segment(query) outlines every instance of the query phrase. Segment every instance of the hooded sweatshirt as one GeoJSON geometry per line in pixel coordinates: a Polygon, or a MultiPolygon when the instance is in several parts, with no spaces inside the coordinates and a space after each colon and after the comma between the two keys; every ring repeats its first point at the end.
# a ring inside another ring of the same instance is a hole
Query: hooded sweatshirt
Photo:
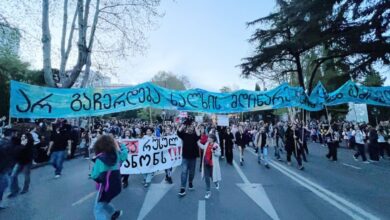
{"type": "Polygon", "coordinates": [[[121,192],[121,177],[119,169],[120,169],[120,164],[127,159],[128,150],[122,144],[121,148],[121,152],[103,153],[99,154],[96,159],[95,164],[92,170],[91,177],[93,179],[98,183],[100,197],[98,202],[109,202],[121,192]]]}

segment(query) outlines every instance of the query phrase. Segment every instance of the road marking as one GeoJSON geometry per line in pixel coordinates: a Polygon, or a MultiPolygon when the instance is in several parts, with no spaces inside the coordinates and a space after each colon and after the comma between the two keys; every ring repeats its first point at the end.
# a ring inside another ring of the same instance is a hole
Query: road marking
{"type": "Polygon", "coordinates": [[[205,200],[199,200],[198,207],[198,216],[197,220],[205,220],[206,218],[206,204],[205,200]]]}
{"type": "MultiPolygon", "coordinates": [[[[299,184],[311,191],[318,196],[343,212],[348,215],[353,219],[362,220],[367,219],[378,220],[381,219],[355,205],[343,198],[334,193],[333,193],[319,185],[296,173],[296,172],[286,168],[276,162],[272,161],[269,163],[275,168],[299,184]]],[[[249,150],[248,151],[255,155],[255,153],[249,150]]]]}
{"type": "MultiPolygon", "coordinates": [[[[164,184],[165,180],[163,177],[163,180],[158,184],[152,184],[150,185],[146,195],[142,206],[137,219],[140,220],[145,218],[149,213],[161,200],[166,194],[166,193],[170,191],[174,185],[175,184],[164,184]]],[[[172,173],[174,172],[176,167],[172,169],[172,173]]]]}
{"type": "Polygon", "coordinates": [[[279,218],[269,198],[262,185],[260,184],[252,184],[248,179],[234,160],[233,161],[233,165],[239,175],[240,176],[244,183],[237,184],[238,187],[254,202],[272,219],[275,220],[279,220],[279,218]]]}
{"type": "Polygon", "coordinates": [[[345,163],[341,163],[344,165],[358,170],[362,169],[362,168],[352,165],[345,163]]]}
{"type": "Polygon", "coordinates": [[[244,174],[241,169],[233,159],[233,165],[236,170],[241,178],[245,184],[250,184],[250,182],[246,176],[244,174]]]}
{"type": "Polygon", "coordinates": [[[87,195],[83,197],[79,200],[72,204],[72,206],[75,206],[80,204],[96,195],[96,192],[92,192],[87,195]]]}

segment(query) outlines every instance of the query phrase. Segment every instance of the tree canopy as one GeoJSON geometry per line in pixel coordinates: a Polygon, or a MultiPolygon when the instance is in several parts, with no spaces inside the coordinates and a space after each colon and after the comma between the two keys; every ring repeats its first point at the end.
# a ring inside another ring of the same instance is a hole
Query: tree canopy
{"type": "Polygon", "coordinates": [[[311,92],[314,86],[314,80],[319,71],[327,61],[332,61],[335,66],[342,67],[344,73],[355,78],[367,75],[373,65],[390,65],[390,1],[382,0],[310,0],[277,0],[277,10],[269,15],[248,23],[248,26],[255,26],[256,30],[249,41],[255,44],[256,48],[252,56],[245,58],[241,66],[243,76],[247,77],[251,76],[274,79],[286,78],[288,79],[295,78],[299,85],[311,92]],[[314,52],[320,55],[306,64],[309,68],[304,69],[303,58],[314,52]]]}

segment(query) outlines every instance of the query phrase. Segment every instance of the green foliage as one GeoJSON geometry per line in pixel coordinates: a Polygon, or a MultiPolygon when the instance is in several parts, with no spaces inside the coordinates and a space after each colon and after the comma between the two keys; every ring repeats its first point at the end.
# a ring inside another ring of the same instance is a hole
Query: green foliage
{"type": "Polygon", "coordinates": [[[366,75],[373,64],[390,65],[390,37],[388,33],[390,25],[390,15],[388,11],[390,7],[390,1],[376,0],[326,0],[277,0],[278,7],[275,12],[247,24],[257,28],[249,41],[256,44],[255,55],[245,58],[241,66],[243,76],[270,77],[269,72],[273,73],[271,78],[276,79],[288,77],[297,81],[299,85],[311,92],[315,84],[314,82],[320,68],[326,66],[326,61],[333,61],[333,64],[343,68],[355,78],[366,75]],[[303,60],[307,55],[309,58],[305,69],[303,60]],[[312,53],[316,53],[320,56],[314,58],[312,53]],[[327,53],[317,53],[323,50],[327,53]]]}
{"type": "Polygon", "coordinates": [[[0,109],[0,115],[8,115],[9,110],[10,90],[10,80],[14,80],[28,83],[38,85],[44,85],[43,76],[42,71],[33,71],[29,70],[29,64],[22,61],[16,56],[12,55],[13,54],[8,54],[8,55],[0,57],[0,104],[1,102],[0,109]]]}

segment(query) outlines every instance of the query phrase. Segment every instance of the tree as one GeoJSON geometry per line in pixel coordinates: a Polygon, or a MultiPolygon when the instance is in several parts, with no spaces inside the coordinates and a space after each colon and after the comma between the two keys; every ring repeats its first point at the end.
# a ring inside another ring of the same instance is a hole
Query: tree
{"type": "MultiPolygon", "coordinates": [[[[367,105],[368,116],[370,122],[376,122],[376,118],[381,121],[382,120],[384,121],[389,120],[390,116],[389,108],[388,107],[380,106],[367,105]]],[[[379,87],[383,86],[385,81],[386,81],[386,77],[382,77],[381,74],[373,69],[371,69],[371,74],[367,75],[363,81],[362,80],[362,84],[366,86],[379,87]]]]}
{"type": "Polygon", "coordinates": [[[33,71],[29,70],[29,64],[20,60],[17,56],[11,54],[9,55],[0,57],[0,93],[2,94],[0,97],[0,115],[8,115],[9,111],[10,103],[9,104],[10,98],[10,81],[15,80],[32,84],[39,85],[44,85],[43,75],[43,71],[33,71]]]}
{"type": "Polygon", "coordinates": [[[221,93],[228,93],[232,92],[232,89],[231,88],[227,86],[223,86],[220,90],[221,93]]]}
{"type": "MultiPolygon", "coordinates": [[[[124,58],[130,54],[144,51],[146,39],[145,33],[154,23],[154,18],[161,16],[157,9],[161,0],[63,0],[61,5],[58,1],[43,0],[39,6],[36,1],[21,1],[5,0],[0,3],[0,6],[8,15],[3,17],[11,18],[24,17],[18,20],[18,25],[25,26],[24,32],[31,36],[37,36],[38,32],[41,36],[43,58],[43,68],[47,85],[54,87],[63,87],[67,88],[72,86],[80,75],[81,71],[84,71],[82,82],[82,86],[86,85],[92,65],[99,70],[108,69],[115,63],[118,57],[124,58]],[[58,59],[59,71],[58,80],[55,79],[51,70],[58,59]],[[41,21],[39,32],[33,29],[33,25],[24,25],[35,20],[41,21]],[[52,37],[60,36],[60,45],[55,45],[52,37]],[[76,64],[72,68],[68,68],[70,60],[76,64]],[[36,13],[32,13],[40,11],[41,17],[34,17],[36,13]],[[62,27],[58,29],[51,27],[55,27],[62,22],[62,27]],[[15,16],[16,13],[23,14],[23,16],[15,16]],[[76,50],[72,50],[76,44],[76,50]],[[58,32],[52,33],[53,30],[58,32]],[[57,49],[60,53],[56,53],[57,49]]],[[[30,37],[28,40],[35,39],[30,37]]]]}
{"type": "MultiPolygon", "coordinates": [[[[162,87],[175,90],[185,90],[190,88],[190,84],[188,78],[184,76],[174,74],[170,72],[162,71],[161,71],[152,77],[151,82],[162,87]]],[[[171,118],[177,115],[177,111],[173,110],[154,109],[150,109],[148,108],[146,109],[142,109],[138,111],[137,117],[143,120],[149,120],[150,118],[150,113],[151,115],[153,120],[159,119],[161,120],[162,113],[164,110],[166,119],[171,118]]]]}
{"type": "Polygon", "coordinates": [[[314,79],[325,62],[333,60],[336,65],[348,66],[348,73],[355,78],[366,75],[370,67],[374,64],[381,64],[388,65],[390,61],[390,37],[387,33],[390,26],[389,1],[377,0],[372,1],[364,0],[331,0],[327,1],[317,0],[310,1],[302,0],[277,0],[278,9],[269,15],[248,23],[249,26],[257,26],[257,28],[249,41],[256,44],[255,55],[245,58],[241,66],[243,76],[247,77],[254,76],[260,78],[267,78],[276,79],[283,78],[296,79],[299,85],[311,94],[314,84],[314,79]],[[309,63],[306,75],[303,68],[303,58],[313,52],[326,51],[309,63]]]}

